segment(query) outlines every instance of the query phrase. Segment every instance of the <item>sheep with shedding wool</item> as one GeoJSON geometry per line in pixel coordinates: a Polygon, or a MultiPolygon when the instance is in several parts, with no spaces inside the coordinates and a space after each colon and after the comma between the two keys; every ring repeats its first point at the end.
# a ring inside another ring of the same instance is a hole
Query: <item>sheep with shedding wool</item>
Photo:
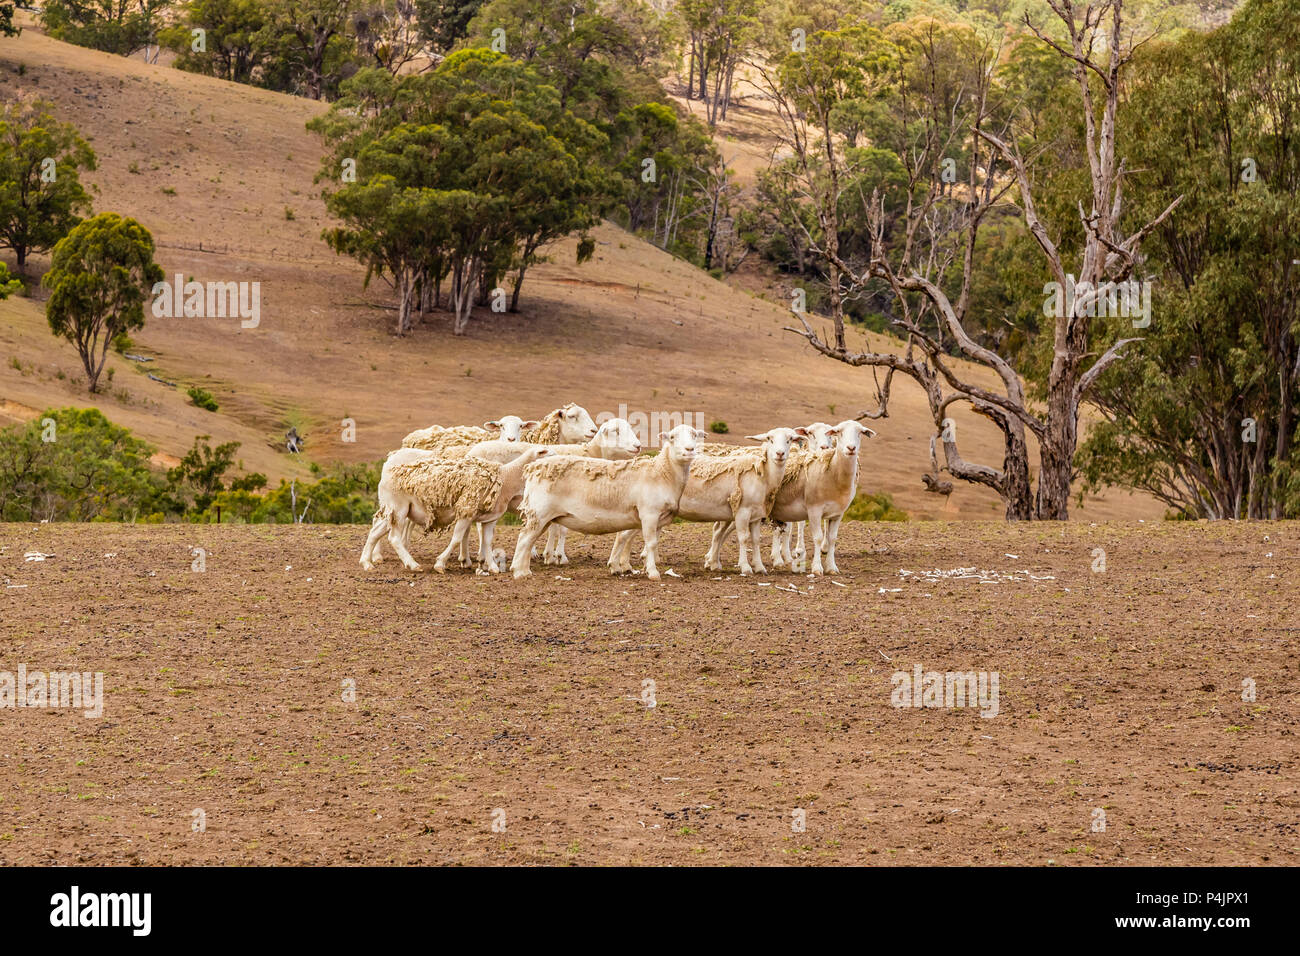
{"type": "Polygon", "coordinates": [[[530,427],[524,429],[521,438],[525,441],[540,444],[580,443],[588,441],[596,436],[597,426],[586,409],[573,403],[568,403],[563,406],[550,412],[539,422],[533,422],[530,427]]]}
{"type": "Polygon", "coordinates": [[[466,455],[500,463],[511,461],[529,448],[542,447],[548,448],[553,456],[566,455],[617,460],[629,458],[639,454],[641,447],[640,441],[626,419],[615,418],[605,421],[588,440],[581,443],[551,444],[526,441],[515,443],[499,440],[483,441],[469,447],[466,455]]]}
{"type": "MultiPolygon", "coordinates": [[[[498,564],[492,549],[492,540],[497,522],[507,510],[516,510],[523,490],[525,467],[543,456],[552,454],[552,446],[530,446],[513,460],[504,464],[486,463],[499,470],[500,490],[492,507],[477,514],[473,520],[479,531],[479,559],[486,569],[495,573],[504,570],[504,564],[498,564]]],[[[455,465],[466,461],[462,459],[445,459],[435,452],[416,449],[400,449],[389,454],[381,474],[380,488],[392,489],[399,486],[400,479],[422,463],[455,465]]],[[[415,523],[409,510],[404,511],[399,508],[389,518],[389,541],[395,536],[409,553],[411,531],[415,523]]],[[[472,562],[466,558],[465,537],[470,523],[457,518],[454,522],[452,540],[440,560],[442,564],[453,548],[459,551],[461,567],[470,567],[472,562]]],[[[367,570],[382,561],[383,528],[376,533],[372,524],[372,536],[363,552],[362,564],[367,570]]],[[[376,522],[382,517],[377,512],[376,522]]]]}
{"type": "MultiPolygon", "coordinates": [[[[813,574],[838,573],[835,551],[840,521],[856,495],[860,443],[863,437],[873,437],[876,432],[850,419],[829,430],[836,442],[833,448],[793,456],[787,464],[771,513],[772,520],[781,522],[808,521],[813,540],[814,554],[811,569],[813,574]]],[[[730,532],[732,524],[715,524],[714,542],[720,544],[730,532]]]]}
{"type": "MultiPolygon", "coordinates": [[[[771,560],[775,568],[789,567],[798,570],[803,570],[803,562],[806,557],[805,538],[805,521],[778,523],[773,533],[771,560]],[[792,536],[797,529],[797,542],[792,550],[792,536]]],[[[819,451],[834,447],[835,439],[832,426],[826,423],[817,422],[803,427],[809,451],[819,451]]]]}
{"type": "MultiPolygon", "coordinates": [[[[510,461],[524,449],[542,447],[548,448],[553,456],[566,455],[613,460],[623,460],[634,457],[641,452],[641,441],[625,419],[613,418],[602,423],[591,438],[584,443],[539,445],[526,442],[510,443],[497,440],[478,443],[468,450],[468,455],[500,462],[510,461]]],[[[565,529],[553,524],[548,532],[544,555],[545,563],[569,563],[564,553],[565,529]]],[[[483,546],[480,541],[480,555],[483,546]]]]}
{"type": "MultiPolygon", "coordinates": [[[[723,446],[728,452],[722,455],[698,455],[691,466],[690,475],[680,500],[677,517],[694,522],[735,522],[740,542],[740,566],[742,575],[767,573],[761,555],[760,524],[773,507],[793,445],[804,436],[801,429],[775,428],[747,438],[762,443],[761,447],[723,446]]],[[[627,531],[617,538],[608,563],[614,573],[631,571],[629,555],[633,531],[627,531]]],[[[706,569],[721,570],[720,541],[715,539],[705,557],[706,569]]]]}
{"type": "MultiPolygon", "coordinates": [[[[419,570],[420,566],[410,555],[405,542],[411,522],[426,529],[454,525],[452,540],[436,560],[434,569],[442,573],[453,550],[460,545],[469,526],[476,521],[497,520],[510,500],[509,489],[503,489],[503,465],[472,458],[446,460],[429,456],[419,458],[399,452],[387,462],[378,489],[379,504],[361,558],[362,567],[368,570],[374,567],[372,556],[381,538],[385,536],[408,570],[419,570]]],[[[546,451],[532,450],[528,454],[533,461],[546,451]]],[[[518,466],[515,481],[530,461],[518,466]]]]}
{"type": "Polygon", "coordinates": [[[411,432],[403,438],[402,447],[441,452],[446,457],[463,457],[469,447],[478,442],[494,439],[510,442],[519,442],[525,431],[539,425],[538,421],[526,421],[514,415],[507,415],[497,420],[486,422],[482,427],[465,425],[445,427],[437,425],[411,432]]]}
{"type": "Polygon", "coordinates": [[[517,542],[511,568],[516,578],[529,576],[532,545],[551,523],[588,534],[606,534],[640,528],[645,542],[645,569],[650,580],[660,580],[657,564],[659,530],[674,518],[696,454],[696,445],[706,434],[688,425],[680,425],[659,437],[666,443],[658,455],[619,461],[562,456],[527,466],[524,495],[519,509],[526,522],[517,542]]]}

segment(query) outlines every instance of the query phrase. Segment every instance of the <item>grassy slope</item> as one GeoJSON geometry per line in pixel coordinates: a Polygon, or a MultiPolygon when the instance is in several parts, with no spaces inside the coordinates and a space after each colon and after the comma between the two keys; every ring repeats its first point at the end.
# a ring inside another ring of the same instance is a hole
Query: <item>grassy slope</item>
{"type": "MultiPolygon", "coordinates": [[[[1,96],[19,89],[54,101],[58,115],[84,131],[99,155],[95,208],[134,215],[154,233],[162,267],[201,280],[262,282],[262,323],[257,330],[240,330],[237,320],[154,319],[136,337],[137,351],[157,358],[146,367],[114,357],[115,377],[108,393],[92,400],[83,388],[73,347],[50,337],[38,302],[21,299],[0,303],[0,418],[21,419],[50,404],[95,404],[173,456],[184,452],[197,432],[240,442],[243,466],[276,476],[301,474],[304,466],[277,451],[277,441],[291,423],[307,436],[312,460],[375,459],[399,444],[406,431],[432,423],[478,422],[507,413],[536,416],[566,401],[578,401],[594,413],[631,409],[702,412],[706,421],[725,420],[736,437],[784,424],[851,417],[871,401],[870,374],[819,358],[783,329],[788,320],[781,307],[726,285],[610,225],[599,228],[596,260],[574,266],[572,243],[554,249],[554,262],[530,272],[519,316],[476,315],[467,337],[453,338],[441,313],[404,340],[390,335],[390,297],[381,283],[362,290],[363,269],[330,253],[318,237],[327,220],[313,180],[320,158],[319,142],[303,128],[320,104],[57,43],[28,28],[18,39],[0,40],[1,96]],[[187,384],[201,384],[221,403],[216,415],[195,408],[184,397],[187,384]],[[338,422],[347,415],[357,420],[356,444],[342,444],[338,422]],[[174,391],[147,379],[143,368],[183,385],[174,391]]],[[[922,393],[901,379],[863,474],[864,487],[890,492],[901,506],[918,516],[993,518],[1002,515],[996,495],[961,485],[947,503],[921,491],[920,473],[928,468],[929,420],[922,393]]],[[[1082,519],[1157,517],[1161,509],[1151,500],[1113,493],[1087,502],[1082,519]]],[[[1002,448],[992,427],[972,415],[958,415],[964,454],[972,460],[1000,463],[1002,448]]],[[[978,368],[967,373],[978,381],[992,378],[978,368]]]]}

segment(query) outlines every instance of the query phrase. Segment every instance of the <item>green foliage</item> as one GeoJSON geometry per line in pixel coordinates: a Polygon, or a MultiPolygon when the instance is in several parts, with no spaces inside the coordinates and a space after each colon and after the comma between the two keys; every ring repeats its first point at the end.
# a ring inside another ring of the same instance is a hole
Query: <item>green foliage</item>
{"type": "Polygon", "coordinates": [[[281,482],[277,488],[260,493],[267,485],[266,474],[255,473],[227,479],[240,443],[231,441],[211,447],[209,435],[196,436],[192,447],[177,466],[165,472],[151,467],[150,460],[156,449],[108,420],[98,409],[47,409],[31,422],[0,430],[0,521],[163,521],[171,518],[214,523],[219,509],[223,521],[276,522],[368,523],[373,513],[382,461],[312,469],[319,477],[314,482],[281,482]]]}
{"type": "Polygon", "coordinates": [[[187,390],[187,394],[195,406],[214,412],[218,410],[218,404],[210,393],[203,389],[197,386],[192,386],[187,390]]]}
{"type": "Polygon", "coordinates": [[[475,295],[496,285],[511,268],[516,271],[515,296],[526,270],[550,241],[596,224],[609,191],[607,175],[596,160],[606,144],[603,134],[562,107],[558,93],[527,65],[486,50],[470,48],[450,55],[431,73],[394,79],[371,69],[344,85],[345,95],[327,115],[309,124],[333,146],[320,177],[336,178],[346,159],[355,159],[357,179],[325,194],[327,209],[344,224],[324,233],[330,247],[363,261],[371,275],[390,276],[399,294],[398,332],[407,331],[417,281],[437,281],[450,274],[456,333],[463,333],[475,295]]]}
{"type": "Polygon", "coordinates": [[[710,431],[716,434],[725,434],[729,432],[729,427],[725,421],[717,420],[710,423],[709,428],[710,431]]]}
{"type": "MultiPolygon", "coordinates": [[[[263,494],[254,494],[246,479],[232,481],[228,490],[215,493],[193,520],[213,523],[219,506],[223,521],[255,523],[292,523],[297,520],[313,523],[369,523],[373,515],[382,462],[336,465],[322,471],[322,476],[315,482],[281,482],[276,488],[263,494]]],[[[265,476],[255,475],[248,479],[261,479],[260,487],[265,485],[265,476]]]]}
{"type": "Polygon", "coordinates": [[[13,2],[4,2],[0,4],[0,36],[15,36],[20,32],[21,28],[14,26],[12,21],[15,5],[13,2]]]}
{"type": "Polygon", "coordinates": [[[123,520],[164,510],[168,507],[167,489],[161,475],[149,467],[149,460],[155,449],[106,419],[97,409],[47,409],[29,423],[0,430],[0,521],[123,520]]]}
{"type": "Polygon", "coordinates": [[[41,9],[41,18],[48,34],[55,39],[128,57],[152,42],[157,28],[164,20],[174,0],[46,0],[41,9]]]}
{"type": "Polygon", "coordinates": [[[175,24],[158,31],[159,42],[178,53],[174,65],[180,69],[243,83],[252,82],[268,53],[264,31],[270,22],[266,5],[258,0],[191,0],[180,7],[175,24]],[[196,50],[195,29],[203,29],[203,50],[196,50]]]}
{"type": "Polygon", "coordinates": [[[225,442],[214,448],[209,445],[209,435],[200,435],[195,437],[192,447],[177,466],[167,471],[167,481],[195,511],[203,512],[219,493],[224,490],[223,476],[234,465],[234,455],[240,446],[240,442],[225,442]]]}
{"type": "Polygon", "coordinates": [[[1181,513],[1195,517],[1300,517],[1297,477],[1297,371],[1300,366],[1300,301],[1296,295],[1300,197],[1300,34],[1292,5],[1280,0],[1248,0],[1228,25],[1208,34],[1188,34],[1144,51],[1137,61],[1121,135],[1128,146],[1134,182],[1126,190],[1133,222],[1153,217],[1179,194],[1185,198],[1172,217],[1151,237],[1145,269],[1153,283],[1152,323],[1132,364],[1105,374],[1095,395],[1106,417],[1082,447],[1079,462],[1088,488],[1109,483],[1147,491],[1181,513]]]}
{"type": "Polygon", "coordinates": [[[843,516],[848,520],[900,522],[910,520],[907,512],[894,506],[891,496],[886,493],[871,494],[864,491],[859,491],[843,516]]]}
{"type": "Polygon", "coordinates": [[[95,392],[111,343],[118,335],[144,326],[143,304],[148,290],[163,279],[163,273],[153,260],[154,243],[148,231],[133,219],[125,219],[115,213],[102,213],[80,223],[54,247],[51,268],[42,281],[52,291],[45,310],[52,332],[75,343],[86,371],[89,390],[95,392]]]}
{"type": "Polygon", "coordinates": [[[25,272],[27,256],[48,250],[80,221],[79,212],[89,209],[91,199],[79,179],[79,171],[95,169],[95,154],[71,125],[56,122],[47,103],[18,100],[4,105],[0,112],[0,248],[13,249],[20,274],[25,272]]]}
{"type": "Polygon", "coordinates": [[[0,263],[0,300],[4,300],[10,296],[21,291],[23,287],[23,283],[9,272],[7,267],[4,263],[0,263]]]}

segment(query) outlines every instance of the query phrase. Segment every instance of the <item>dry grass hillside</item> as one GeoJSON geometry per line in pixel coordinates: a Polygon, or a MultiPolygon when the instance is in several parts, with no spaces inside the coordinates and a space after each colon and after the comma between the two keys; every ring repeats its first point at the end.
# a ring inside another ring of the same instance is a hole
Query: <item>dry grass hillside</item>
{"type": "MultiPolygon", "coordinates": [[[[571,243],[554,249],[553,262],[530,272],[518,316],[477,312],[467,336],[454,338],[441,314],[400,340],[390,333],[393,318],[387,286],[362,287],[364,269],[332,254],[318,237],[328,222],[313,179],[319,167],[320,144],[303,126],[321,104],[65,45],[29,27],[17,39],[0,39],[0,97],[30,92],[54,102],[57,115],[79,127],[98,153],[95,208],[132,215],[153,231],[163,269],[202,281],[259,281],[263,290],[261,327],[243,330],[236,319],[153,319],[134,337],[137,352],[155,358],[148,366],[112,357],[113,379],[104,395],[88,396],[74,348],[50,336],[39,301],[19,298],[0,303],[0,420],[20,420],[49,405],[94,404],[174,457],[184,452],[197,432],[241,443],[242,466],[277,477],[304,474],[305,464],[282,453],[278,440],[291,424],[308,438],[307,458],[316,461],[378,459],[408,431],[432,423],[476,423],[508,413],[537,416],[566,401],[578,401],[592,412],[630,410],[702,413],[705,422],[723,420],[734,439],[776,425],[853,417],[871,400],[871,375],[821,358],[783,329],[788,317],[780,306],[717,280],[608,224],[599,229],[596,260],[577,267],[571,243]],[[183,390],[194,383],[213,393],[221,408],[214,414],[189,405],[183,390]],[[356,420],[356,444],[342,443],[340,420],[356,420]],[[146,371],[179,385],[171,388],[147,378],[146,371]]],[[[864,461],[863,487],[888,492],[914,516],[997,518],[1002,508],[992,493],[961,485],[947,502],[922,491],[931,427],[922,394],[907,381],[898,381],[891,409],[864,461]]],[[[1150,500],[1111,492],[1074,513],[1083,520],[1157,518],[1162,509],[1150,500]]],[[[957,419],[967,458],[998,464],[1002,451],[992,426],[970,415],[957,419]]]]}

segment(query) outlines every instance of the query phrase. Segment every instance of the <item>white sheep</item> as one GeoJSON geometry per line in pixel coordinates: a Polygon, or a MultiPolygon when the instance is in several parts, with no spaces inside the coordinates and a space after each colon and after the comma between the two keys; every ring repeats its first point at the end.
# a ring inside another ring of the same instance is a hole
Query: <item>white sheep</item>
{"type": "MultiPolygon", "coordinates": [[[[772,520],[781,522],[808,521],[813,538],[814,554],[811,571],[815,574],[838,573],[835,550],[840,521],[856,495],[860,442],[863,436],[872,437],[876,432],[851,419],[840,423],[828,432],[837,440],[832,449],[794,455],[788,462],[771,513],[772,520]]],[[[720,544],[730,532],[732,524],[715,524],[714,545],[720,544]]]]}
{"type": "MultiPolygon", "coordinates": [[[[536,445],[528,442],[510,443],[498,440],[478,443],[467,450],[467,455],[500,462],[510,461],[526,449],[536,447],[547,447],[553,455],[569,455],[610,460],[623,460],[634,457],[641,452],[641,442],[626,419],[612,418],[601,424],[589,440],[580,444],[562,444],[536,445]]],[[[544,553],[545,563],[568,564],[568,559],[564,552],[566,529],[554,524],[548,529],[546,547],[544,553]]],[[[480,555],[483,546],[480,540],[480,555]]]]}
{"type": "Polygon", "coordinates": [[[585,408],[569,402],[561,407],[550,412],[539,422],[531,423],[533,427],[525,428],[521,437],[524,441],[545,444],[581,443],[588,441],[596,435],[597,426],[585,408]]]}
{"type": "Polygon", "coordinates": [[[526,430],[535,428],[541,423],[534,420],[526,421],[515,415],[507,415],[497,420],[486,422],[482,427],[461,425],[446,427],[434,425],[411,432],[403,438],[401,447],[443,452],[446,457],[462,457],[466,448],[478,442],[495,439],[511,442],[519,442],[526,430]]]}
{"type": "Polygon", "coordinates": [[[484,530],[482,558],[489,571],[500,571],[490,550],[495,523],[522,494],[525,468],[550,452],[546,446],[536,446],[506,465],[475,458],[445,459],[421,449],[403,449],[393,454],[385,464],[378,491],[379,504],[361,558],[362,567],[369,571],[380,558],[380,541],[385,537],[409,571],[421,569],[406,549],[411,527],[418,523],[425,529],[454,525],[451,540],[435,562],[434,569],[442,573],[453,550],[463,547],[464,537],[471,524],[478,523],[484,530]]]}
{"type": "Polygon", "coordinates": [[[525,441],[514,443],[498,439],[480,442],[468,448],[467,455],[501,463],[513,460],[525,450],[535,447],[544,447],[549,449],[552,455],[566,455],[617,460],[633,457],[641,451],[641,443],[626,419],[614,418],[603,423],[588,440],[581,443],[548,444],[525,441]]]}
{"type": "MultiPolygon", "coordinates": [[[[697,454],[679,504],[677,517],[694,522],[735,522],[740,542],[740,566],[742,575],[767,573],[761,558],[760,524],[772,508],[793,444],[803,437],[803,429],[776,428],[747,438],[763,443],[759,448],[725,445],[707,445],[703,447],[720,450],[722,454],[697,454]]],[[[633,531],[618,535],[608,563],[614,573],[625,573],[631,570],[629,555],[633,531]]],[[[721,570],[720,541],[715,540],[704,558],[708,570],[721,570]]]]}
{"type": "MultiPolygon", "coordinates": [[[[774,528],[771,552],[772,565],[776,568],[789,567],[802,570],[800,566],[806,557],[805,542],[805,521],[780,523],[774,528]],[[797,529],[797,542],[792,552],[792,536],[797,529]]],[[[834,447],[835,439],[832,426],[826,423],[816,422],[802,428],[799,432],[806,436],[806,443],[810,451],[819,451],[834,447]]]]}
{"type": "Polygon", "coordinates": [[[659,437],[665,444],[657,456],[615,461],[564,456],[534,463],[526,468],[525,488],[520,510],[526,522],[517,542],[511,567],[516,579],[530,575],[531,548],[542,532],[553,522],[567,528],[589,534],[606,534],[640,528],[645,542],[645,568],[649,580],[660,580],[657,559],[659,529],[669,523],[676,513],[698,445],[706,433],[687,425],[680,425],[659,437]]]}

